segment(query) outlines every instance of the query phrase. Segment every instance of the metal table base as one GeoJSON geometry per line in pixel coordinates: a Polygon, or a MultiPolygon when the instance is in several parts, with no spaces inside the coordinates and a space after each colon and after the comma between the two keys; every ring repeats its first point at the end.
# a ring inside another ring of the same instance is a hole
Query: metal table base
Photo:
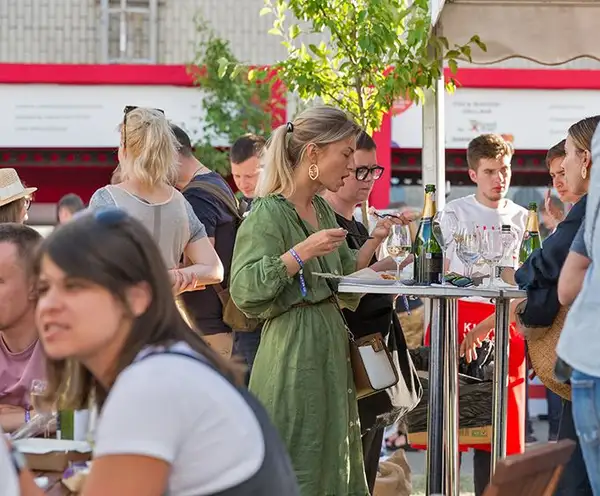
{"type": "Polygon", "coordinates": [[[506,456],[506,429],[508,378],[509,318],[510,299],[526,297],[525,291],[509,288],[458,288],[451,286],[407,286],[400,284],[381,285],[361,284],[346,284],[343,279],[338,287],[339,292],[403,295],[430,299],[432,307],[429,386],[427,473],[427,495],[442,494],[446,496],[459,496],[458,399],[458,359],[457,298],[478,297],[494,301],[496,306],[494,392],[493,396],[492,443],[492,475],[497,461],[506,456]]]}

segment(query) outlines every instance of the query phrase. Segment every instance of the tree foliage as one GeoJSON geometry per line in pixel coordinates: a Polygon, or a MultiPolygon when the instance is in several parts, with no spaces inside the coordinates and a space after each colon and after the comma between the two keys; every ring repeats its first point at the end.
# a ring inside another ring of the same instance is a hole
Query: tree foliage
{"type": "Polygon", "coordinates": [[[197,45],[195,57],[188,69],[201,89],[201,105],[204,117],[200,141],[195,144],[197,157],[208,167],[224,175],[230,174],[230,166],[227,146],[215,146],[216,142],[226,145],[232,143],[243,134],[250,133],[267,136],[271,133],[273,111],[280,108],[278,93],[284,89],[274,76],[274,71],[251,67],[237,60],[228,41],[218,36],[205,20],[197,18],[197,27],[201,40],[197,45]]]}
{"type": "MultiPolygon", "coordinates": [[[[454,73],[460,60],[470,60],[472,48],[486,50],[484,45],[476,35],[466,45],[451,45],[447,38],[432,36],[428,0],[266,0],[260,15],[273,15],[274,21],[269,33],[280,37],[289,55],[276,65],[279,76],[291,91],[296,91],[305,101],[320,97],[326,103],[337,106],[352,114],[363,127],[371,131],[377,129],[385,112],[391,109],[396,98],[402,97],[420,103],[424,100],[424,89],[432,88],[443,72],[442,57],[454,73]],[[327,41],[310,42],[314,38],[327,41]]],[[[447,85],[448,90],[454,89],[454,81],[450,80],[447,85]]]]}

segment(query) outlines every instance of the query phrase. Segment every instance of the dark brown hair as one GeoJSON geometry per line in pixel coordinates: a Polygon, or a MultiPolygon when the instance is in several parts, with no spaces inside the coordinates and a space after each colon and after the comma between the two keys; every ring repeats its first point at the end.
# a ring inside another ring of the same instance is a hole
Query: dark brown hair
{"type": "Polygon", "coordinates": [[[566,156],[565,145],[566,140],[564,139],[549,149],[546,155],[545,160],[546,165],[548,169],[550,169],[550,165],[553,160],[557,159],[561,159],[566,156]]]}
{"type": "MultiPolygon", "coordinates": [[[[152,296],[151,303],[143,314],[135,318],[130,332],[111,372],[113,382],[124,369],[131,364],[141,350],[150,345],[168,345],[178,342],[185,342],[236,384],[241,384],[242,372],[236,364],[227,362],[211,349],[196,331],[192,330],[184,321],[175,304],[166,267],[158,248],[147,229],[139,222],[118,209],[108,209],[82,215],[70,222],[57,228],[41,245],[36,265],[36,274],[39,274],[42,258],[47,257],[69,277],[89,281],[106,289],[128,309],[126,295],[128,288],[141,283],[147,283],[152,296]]],[[[97,404],[102,405],[111,388],[104,389],[86,368],[74,358],[47,361],[48,389],[48,400],[59,401],[62,408],[77,409],[87,408],[95,390],[97,404]]]]}
{"type": "Polygon", "coordinates": [[[498,159],[507,156],[512,157],[514,150],[511,144],[498,134],[483,134],[471,140],[468,146],[467,153],[467,161],[469,169],[477,170],[480,160],[485,159],[498,159]]]}
{"type": "Polygon", "coordinates": [[[33,275],[33,271],[37,257],[37,251],[41,241],[42,237],[40,233],[31,227],[18,223],[2,223],[0,226],[0,243],[8,243],[12,244],[16,247],[19,261],[22,263],[23,267],[28,275],[33,275]]]}
{"type": "Polygon", "coordinates": [[[254,134],[246,134],[235,141],[231,147],[230,152],[230,161],[235,164],[240,164],[255,156],[258,157],[262,152],[267,141],[261,136],[254,134]]]}
{"type": "Polygon", "coordinates": [[[22,213],[26,202],[30,200],[24,197],[13,201],[7,204],[0,207],[0,224],[5,223],[22,223],[22,213]]]}

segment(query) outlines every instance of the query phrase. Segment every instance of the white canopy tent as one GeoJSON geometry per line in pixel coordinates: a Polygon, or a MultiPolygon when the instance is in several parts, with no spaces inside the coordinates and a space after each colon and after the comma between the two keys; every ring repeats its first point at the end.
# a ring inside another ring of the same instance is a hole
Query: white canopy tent
{"type": "MultiPolygon", "coordinates": [[[[487,46],[487,53],[473,48],[473,64],[493,64],[516,58],[524,59],[547,66],[559,65],[582,58],[600,60],[600,31],[597,26],[600,15],[600,0],[430,0],[432,19],[435,31],[449,39],[451,43],[465,43],[476,33],[487,46]]],[[[437,184],[439,208],[443,207],[445,198],[444,189],[445,185],[444,160],[445,152],[443,114],[443,90],[428,98],[424,106],[423,153],[423,183],[437,184]]]]}
{"type": "MultiPolygon", "coordinates": [[[[476,33],[486,45],[487,52],[473,49],[473,62],[477,64],[494,64],[517,57],[548,66],[562,64],[581,58],[590,58],[600,61],[600,31],[596,28],[600,16],[600,0],[429,0],[431,8],[434,33],[447,37],[451,43],[465,43],[476,33]]],[[[456,343],[451,339],[452,332],[445,332],[446,315],[439,309],[432,314],[431,357],[439,358],[430,362],[429,389],[427,483],[427,494],[444,494],[454,496],[459,494],[458,433],[458,387],[455,379],[447,379],[456,376],[456,343]]],[[[444,84],[441,80],[436,83],[434,94],[429,94],[423,107],[423,184],[436,184],[438,209],[443,208],[445,200],[444,84]]],[[[497,381],[494,390],[492,448],[492,466],[506,454],[507,387],[504,381],[497,381]]],[[[503,329],[508,321],[508,311],[504,308],[496,313],[496,346],[495,377],[508,377],[508,331],[503,329]]]]}

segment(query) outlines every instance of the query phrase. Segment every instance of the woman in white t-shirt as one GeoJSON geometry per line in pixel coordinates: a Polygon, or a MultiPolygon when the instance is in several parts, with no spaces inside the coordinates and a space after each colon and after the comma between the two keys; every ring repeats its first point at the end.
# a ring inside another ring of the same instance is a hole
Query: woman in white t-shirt
{"type": "MultiPolygon", "coordinates": [[[[143,225],[121,210],[114,208],[88,213],[59,228],[44,241],[37,269],[39,298],[36,314],[37,327],[48,359],[48,399],[60,402],[59,408],[84,409],[94,397],[100,409],[92,468],[84,486],[83,496],[125,495],[148,496],[191,496],[298,495],[298,489],[288,456],[262,407],[240,386],[242,377],[235,367],[218,356],[182,319],[174,303],[166,267],[158,248],[143,225]],[[228,442],[236,438],[235,450],[228,442]]],[[[28,479],[28,472],[24,471],[22,479],[28,479]]]]}

